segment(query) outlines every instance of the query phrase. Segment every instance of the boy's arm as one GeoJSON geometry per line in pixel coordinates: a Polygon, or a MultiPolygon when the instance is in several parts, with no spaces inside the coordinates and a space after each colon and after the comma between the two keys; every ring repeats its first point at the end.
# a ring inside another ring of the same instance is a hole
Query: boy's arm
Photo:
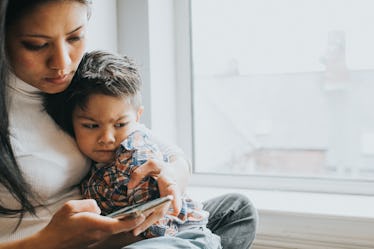
{"type": "Polygon", "coordinates": [[[152,176],[157,180],[160,193],[161,196],[173,195],[174,198],[172,204],[175,214],[179,213],[181,206],[181,197],[185,192],[190,177],[191,171],[190,163],[181,149],[176,146],[167,144],[161,141],[158,137],[152,136],[151,138],[151,142],[158,145],[158,148],[161,152],[168,160],[158,160],[150,159],[145,163],[132,172],[132,176],[128,185],[129,190],[135,188],[140,182],[143,179],[147,176],[152,176]]]}
{"type": "Polygon", "coordinates": [[[172,180],[176,182],[178,187],[179,187],[180,193],[184,193],[186,189],[192,170],[191,163],[187,158],[184,152],[179,147],[175,145],[167,144],[163,142],[157,137],[153,136],[153,141],[157,143],[160,149],[162,154],[168,158],[168,163],[165,163],[163,170],[166,171],[166,176],[172,177],[171,181],[172,180]]]}

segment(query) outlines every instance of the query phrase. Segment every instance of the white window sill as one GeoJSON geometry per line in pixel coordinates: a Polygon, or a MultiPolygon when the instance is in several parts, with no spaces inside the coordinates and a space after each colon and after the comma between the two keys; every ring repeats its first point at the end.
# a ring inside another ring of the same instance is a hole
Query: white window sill
{"type": "Polygon", "coordinates": [[[229,188],[205,187],[189,186],[188,191],[189,195],[196,200],[203,201],[218,195],[231,192],[242,193],[250,198],[258,210],[260,218],[259,227],[254,248],[298,248],[307,249],[311,248],[315,249],[320,248],[348,248],[357,249],[374,247],[374,196],[345,195],[312,193],[292,192],[261,190],[254,190],[229,188]]]}

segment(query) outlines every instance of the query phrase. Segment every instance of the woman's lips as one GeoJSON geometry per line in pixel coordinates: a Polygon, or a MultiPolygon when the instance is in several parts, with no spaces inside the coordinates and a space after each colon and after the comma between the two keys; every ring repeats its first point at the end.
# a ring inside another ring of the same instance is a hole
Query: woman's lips
{"type": "Polygon", "coordinates": [[[66,74],[62,76],[58,76],[54,77],[55,76],[50,77],[46,77],[45,80],[48,82],[55,84],[63,84],[67,82],[69,75],[70,74],[66,74]]]}

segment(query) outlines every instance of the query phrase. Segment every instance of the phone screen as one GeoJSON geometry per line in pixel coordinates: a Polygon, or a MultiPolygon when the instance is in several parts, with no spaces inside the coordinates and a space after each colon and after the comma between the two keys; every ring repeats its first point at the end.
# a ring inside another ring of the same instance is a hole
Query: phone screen
{"type": "Polygon", "coordinates": [[[145,203],[137,204],[130,206],[125,207],[107,215],[107,217],[115,218],[120,219],[130,216],[134,216],[134,217],[138,216],[143,212],[150,209],[158,206],[165,203],[166,202],[170,202],[173,198],[174,197],[170,195],[164,197],[158,198],[145,203]]]}

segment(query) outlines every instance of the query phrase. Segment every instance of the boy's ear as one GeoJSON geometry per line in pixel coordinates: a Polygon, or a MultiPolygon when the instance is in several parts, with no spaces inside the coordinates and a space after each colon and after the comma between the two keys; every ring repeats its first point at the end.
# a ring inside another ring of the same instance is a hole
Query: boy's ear
{"type": "Polygon", "coordinates": [[[136,120],[138,123],[144,110],[144,106],[140,106],[137,111],[137,116],[136,120]]]}

